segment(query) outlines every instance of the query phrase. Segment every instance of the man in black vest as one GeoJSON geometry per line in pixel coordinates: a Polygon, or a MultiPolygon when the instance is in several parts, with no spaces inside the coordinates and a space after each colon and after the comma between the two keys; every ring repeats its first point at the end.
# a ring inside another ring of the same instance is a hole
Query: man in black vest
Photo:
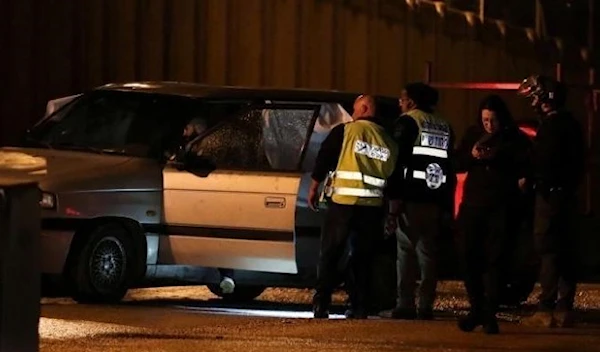
{"type": "Polygon", "coordinates": [[[433,111],[438,99],[438,91],[423,83],[412,83],[405,86],[399,102],[403,114],[397,119],[394,130],[394,136],[400,148],[398,160],[409,160],[402,166],[405,177],[403,192],[403,206],[388,223],[388,232],[395,233],[397,240],[397,284],[398,289],[397,306],[391,313],[391,317],[397,319],[433,319],[433,306],[436,296],[437,277],[436,272],[436,247],[444,216],[451,216],[454,198],[455,176],[452,166],[453,133],[449,124],[433,111]],[[415,294],[419,273],[421,278],[419,289],[418,308],[415,300],[415,294]],[[401,220],[398,227],[397,219],[401,220]]]}

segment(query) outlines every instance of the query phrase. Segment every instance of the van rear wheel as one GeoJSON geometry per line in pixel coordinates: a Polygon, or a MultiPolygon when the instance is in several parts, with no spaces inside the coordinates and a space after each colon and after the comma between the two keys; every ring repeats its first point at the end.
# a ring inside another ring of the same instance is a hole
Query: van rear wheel
{"type": "Polygon", "coordinates": [[[210,291],[217,296],[221,297],[224,300],[230,302],[242,303],[251,301],[255,299],[261,295],[265,291],[266,287],[262,286],[252,286],[240,285],[236,286],[233,293],[227,294],[223,293],[219,285],[220,284],[209,284],[207,286],[210,291]]]}
{"type": "Polygon", "coordinates": [[[80,303],[115,303],[120,301],[127,292],[130,275],[134,259],[132,242],[126,230],[118,224],[106,224],[99,226],[91,232],[86,241],[76,255],[74,263],[71,269],[71,282],[73,298],[80,303]]]}

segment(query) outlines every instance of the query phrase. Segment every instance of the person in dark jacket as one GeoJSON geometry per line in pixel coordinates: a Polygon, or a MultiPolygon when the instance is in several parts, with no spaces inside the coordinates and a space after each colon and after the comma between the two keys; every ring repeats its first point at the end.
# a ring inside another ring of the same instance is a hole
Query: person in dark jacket
{"type": "Polygon", "coordinates": [[[581,125],[565,108],[567,90],[564,84],[546,76],[531,76],[523,81],[518,92],[522,96],[531,99],[531,105],[541,118],[541,122],[534,140],[532,160],[532,182],[536,195],[535,204],[534,235],[536,246],[541,258],[541,269],[539,279],[542,289],[539,299],[538,311],[531,317],[523,320],[524,324],[531,326],[557,327],[568,327],[573,324],[572,314],[577,282],[575,265],[577,260],[574,233],[572,225],[577,204],[576,193],[585,172],[585,145],[581,125]]]}
{"type": "Polygon", "coordinates": [[[406,84],[398,101],[403,114],[394,122],[393,135],[399,146],[399,160],[404,164],[398,164],[398,168],[403,170],[405,179],[402,191],[402,207],[390,211],[393,216],[389,217],[386,228],[388,234],[394,234],[397,241],[397,302],[394,310],[381,312],[381,316],[396,319],[416,319],[429,320],[434,319],[433,309],[436,297],[437,279],[436,256],[443,220],[451,214],[456,179],[453,167],[454,134],[450,125],[435,109],[439,96],[438,90],[421,82],[406,84]]]}
{"type": "Polygon", "coordinates": [[[462,228],[463,240],[460,247],[464,268],[464,280],[470,303],[470,311],[467,316],[459,320],[458,325],[462,331],[473,331],[477,326],[482,325],[486,333],[493,334],[500,332],[495,315],[498,307],[500,278],[510,223],[512,223],[511,212],[524,184],[526,173],[528,142],[527,137],[519,130],[503,100],[498,95],[490,95],[481,102],[476,125],[469,129],[463,138],[456,153],[456,168],[458,172],[467,172],[459,217],[459,222],[462,228]]]}

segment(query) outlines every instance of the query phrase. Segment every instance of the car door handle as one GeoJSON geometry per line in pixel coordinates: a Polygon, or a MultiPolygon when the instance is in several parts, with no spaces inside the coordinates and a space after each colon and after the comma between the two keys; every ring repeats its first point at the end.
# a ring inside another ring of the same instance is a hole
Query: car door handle
{"type": "Polygon", "coordinates": [[[280,209],[286,207],[286,199],[282,197],[266,197],[265,199],[265,203],[264,203],[266,208],[276,208],[280,209]]]}

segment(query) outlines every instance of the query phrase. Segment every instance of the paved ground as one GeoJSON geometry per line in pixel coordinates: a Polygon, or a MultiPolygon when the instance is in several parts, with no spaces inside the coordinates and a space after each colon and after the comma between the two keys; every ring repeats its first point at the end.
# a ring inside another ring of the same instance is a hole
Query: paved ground
{"type": "MultiPolygon", "coordinates": [[[[255,303],[243,306],[227,305],[217,299],[204,287],[185,287],[133,290],[122,305],[98,306],[78,305],[67,299],[42,299],[42,317],[40,324],[41,352],[98,351],[245,351],[358,351],[600,351],[600,285],[584,285],[576,300],[580,311],[578,327],[571,329],[552,330],[525,328],[518,324],[519,312],[501,312],[501,335],[488,337],[479,331],[468,334],[457,331],[455,324],[456,316],[463,314],[466,307],[463,290],[459,284],[453,282],[440,284],[440,297],[436,305],[437,320],[432,322],[396,321],[374,318],[364,321],[346,321],[340,315],[329,321],[310,320],[310,290],[269,289],[255,303]]],[[[340,304],[344,297],[338,294],[334,300],[340,304]]]]}

